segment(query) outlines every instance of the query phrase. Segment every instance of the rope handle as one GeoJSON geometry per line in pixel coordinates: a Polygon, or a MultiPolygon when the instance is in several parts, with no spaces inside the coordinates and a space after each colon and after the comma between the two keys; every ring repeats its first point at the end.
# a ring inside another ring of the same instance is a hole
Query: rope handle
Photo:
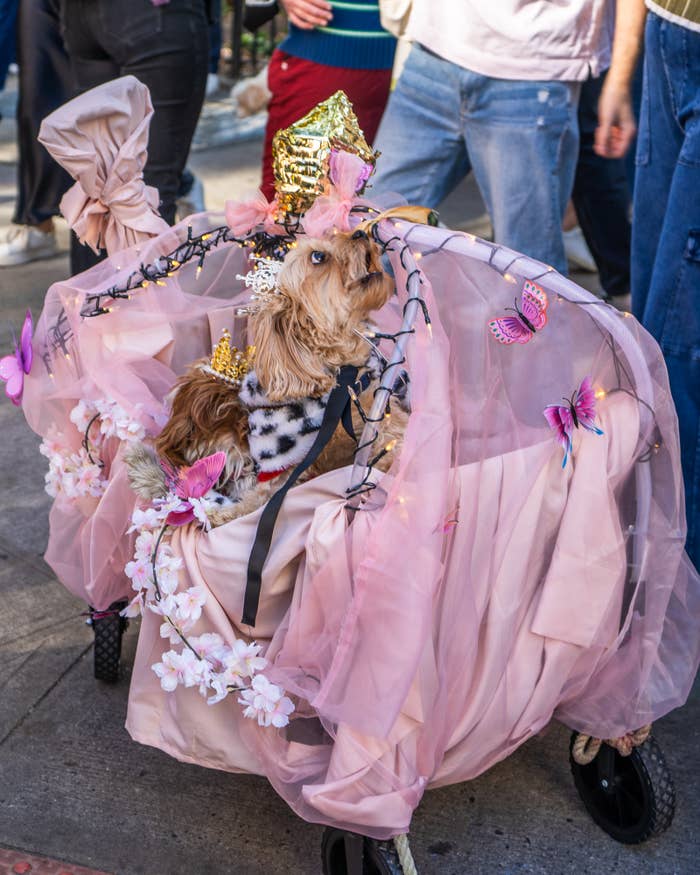
{"type": "Polygon", "coordinates": [[[635,747],[642,745],[650,737],[652,725],[648,724],[635,731],[627,733],[619,737],[605,740],[581,733],[577,734],[572,749],[572,757],[577,764],[584,766],[590,764],[598,754],[603,743],[608,745],[618,751],[621,756],[626,757],[630,755],[635,747]]]}
{"type": "Polygon", "coordinates": [[[407,833],[402,835],[395,836],[393,840],[404,875],[418,875],[418,871],[410,849],[407,833]]]}

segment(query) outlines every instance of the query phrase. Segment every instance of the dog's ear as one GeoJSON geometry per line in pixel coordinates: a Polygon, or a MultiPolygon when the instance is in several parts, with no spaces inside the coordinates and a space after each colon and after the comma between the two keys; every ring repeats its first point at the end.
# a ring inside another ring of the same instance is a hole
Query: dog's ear
{"type": "Polygon", "coordinates": [[[154,442],[156,453],[177,467],[185,465],[186,459],[184,452],[191,442],[193,434],[193,424],[188,410],[193,399],[193,393],[187,380],[187,376],[178,381],[171,402],[171,409],[168,421],[154,442]]]}
{"type": "Polygon", "coordinates": [[[255,313],[251,320],[252,341],[256,347],[255,372],[260,384],[270,400],[276,402],[288,399],[319,396],[330,390],[335,382],[335,378],[326,367],[312,340],[316,333],[303,306],[300,306],[285,295],[280,294],[275,301],[255,313]]]}

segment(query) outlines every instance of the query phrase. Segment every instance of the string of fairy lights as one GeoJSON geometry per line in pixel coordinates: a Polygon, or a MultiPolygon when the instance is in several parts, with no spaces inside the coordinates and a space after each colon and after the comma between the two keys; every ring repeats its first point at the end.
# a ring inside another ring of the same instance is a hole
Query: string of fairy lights
{"type": "Polygon", "coordinates": [[[153,284],[160,286],[166,285],[166,280],[186,265],[195,260],[197,277],[201,274],[206,256],[223,243],[234,243],[252,249],[254,255],[281,259],[296,240],[292,235],[272,235],[262,231],[243,237],[234,236],[228,226],[221,226],[194,236],[192,227],[188,226],[187,239],[167,255],[160,256],[150,264],[142,264],[128,275],[124,282],[85,297],[80,315],[86,319],[114,312],[110,303],[119,299],[130,299],[134,293],[153,284]]]}
{"type": "MultiPolygon", "coordinates": [[[[406,362],[405,349],[408,338],[416,332],[413,323],[419,310],[431,337],[432,333],[430,314],[420,289],[425,280],[416,260],[444,251],[452,239],[465,237],[464,232],[455,232],[444,237],[438,245],[421,253],[412,251],[410,241],[412,227],[404,234],[394,233],[384,240],[378,223],[369,223],[372,237],[384,253],[391,251],[398,252],[399,261],[405,273],[406,297],[401,328],[395,332],[371,332],[364,336],[383,364],[371,411],[365,411],[357,394],[350,388],[351,401],[365,427],[355,450],[355,462],[351,484],[347,491],[348,505],[357,510],[361,496],[375,488],[373,472],[378,462],[394,449],[396,441],[391,441],[372,455],[372,449],[380,435],[379,424],[391,416],[391,399],[402,390],[401,369],[406,362]],[[386,340],[394,343],[394,350],[389,357],[382,354],[375,342],[386,340]]],[[[202,272],[206,257],[224,243],[231,243],[251,249],[251,256],[283,260],[290,248],[296,246],[296,238],[301,229],[298,222],[285,227],[285,234],[271,234],[265,231],[257,231],[245,236],[235,236],[228,226],[220,226],[195,235],[192,226],[188,226],[186,239],[169,253],[148,264],[143,263],[129,273],[125,280],[99,292],[85,295],[80,312],[82,318],[92,318],[113,313],[115,301],[129,298],[153,284],[161,287],[184,266],[196,262],[196,276],[202,272]]],[[[67,343],[71,335],[64,310],[60,310],[55,326],[47,331],[52,347],[59,348],[69,358],[67,343]]],[[[618,384],[609,392],[624,391],[633,396],[653,413],[651,406],[639,399],[633,389],[624,388],[621,376],[622,365],[614,342],[607,332],[603,332],[614,359],[618,384]]],[[[487,243],[491,251],[487,264],[509,282],[516,281],[511,271],[520,256],[516,255],[506,267],[499,267],[494,260],[501,247],[496,244],[487,243]]],[[[660,446],[657,426],[654,437],[639,461],[646,461],[660,446]]],[[[379,214],[374,208],[363,206],[352,209],[356,212],[379,214]]],[[[589,303],[608,306],[604,301],[589,303]]],[[[545,268],[542,277],[553,269],[545,268]]],[[[634,385],[626,374],[628,386],[634,385]]]]}

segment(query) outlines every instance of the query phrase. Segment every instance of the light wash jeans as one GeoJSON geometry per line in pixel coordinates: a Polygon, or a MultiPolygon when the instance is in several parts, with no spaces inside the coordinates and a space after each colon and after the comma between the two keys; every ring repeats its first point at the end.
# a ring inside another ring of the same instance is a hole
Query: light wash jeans
{"type": "Polygon", "coordinates": [[[632,240],[632,311],[662,347],[668,370],[671,390],[678,415],[688,531],[686,550],[696,566],[700,569],[700,34],[649,13],[645,33],[644,78],[637,147],[632,240]]]}
{"type": "Polygon", "coordinates": [[[436,208],[472,168],[492,221],[496,241],[567,273],[560,221],[572,190],[578,154],[577,106],[581,85],[572,82],[495,79],[466,70],[431,53],[419,45],[414,45],[387,107],[374,145],[383,153],[377,163],[377,173],[370,193],[396,192],[412,203],[436,208]]]}

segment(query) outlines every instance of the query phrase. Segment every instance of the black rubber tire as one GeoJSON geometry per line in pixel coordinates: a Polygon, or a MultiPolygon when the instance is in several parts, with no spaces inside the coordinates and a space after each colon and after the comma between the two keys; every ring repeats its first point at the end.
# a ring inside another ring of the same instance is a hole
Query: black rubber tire
{"type": "MultiPolygon", "coordinates": [[[[116,683],[119,679],[119,671],[122,641],[122,635],[128,624],[127,620],[116,613],[101,617],[93,617],[91,621],[94,634],[94,677],[98,680],[108,683],[116,683]]],[[[126,606],[126,601],[118,601],[109,606],[109,610],[117,612],[126,606]]]]}
{"type": "Polygon", "coordinates": [[[639,844],[665,831],[671,824],[675,811],[675,790],[671,774],[659,745],[651,736],[627,757],[623,757],[615,750],[605,744],[591,764],[582,766],[575,762],[571,754],[576,733],[571,738],[570,761],[575,786],[586,808],[594,821],[615,840],[627,844],[639,844]],[[601,779],[601,762],[612,768],[612,782],[607,778],[601,779]]]}
{"type": "MultiPolygon", "coordinates": [[[[362,837],[363,847],[362,875],[403,875],[404,871],[399,860],[393,841],[380,841],[370,838],[362,837]]],[[[349,875],[349,871],[345,851],[345,838],[348,833],[342,830],[328,827],[324,831],[322,842],[322,867],[323,875],[349,875]]]]}

